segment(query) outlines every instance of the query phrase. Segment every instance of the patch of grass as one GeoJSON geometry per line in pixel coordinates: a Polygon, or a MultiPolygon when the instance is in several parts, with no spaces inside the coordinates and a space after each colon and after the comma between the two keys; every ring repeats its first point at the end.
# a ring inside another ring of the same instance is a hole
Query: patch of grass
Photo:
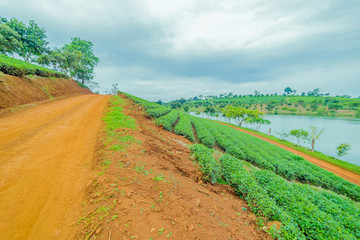
{"type": "Polygon", "coordinates": [[[106,132],[108,133],[113,131],[117,129],[136,129],[136,121],[132,118],[128,116],[123,113],[123,107],[121,107],[125,104],[125,100],[121,98],[118,96],[113,96],[110,100],[110,106],[109,111],[105,114],[104,121],[106,125],[106,132]]]}
{"type": "Polygon", "coordinates": [[[77,85],[83,88],[89,89],[86,85],[81,83],[81,82],[76,81],[77,85]]]}
{"type": "Polygon", "coordinates": [[[153,178],[154,181],[156,182],[165,181],[165,177],[161,174],[162,175],[157,175],[154,177],[153,178]]]}
{"type": "Polygon", "coordinates": [[[161,236],[164,232],[164,230],[166,229],[162,228],[158,230],[158,235],[161,236]]]}
{"type": "Polygon", "coordinates": [[[54,99],[53,95],[52,97],[51,94],[49,92],[49,86],[47,85],[45,86],[44,87],[43,85],[42,90],[48,95],[49,99],[54,99]]]}

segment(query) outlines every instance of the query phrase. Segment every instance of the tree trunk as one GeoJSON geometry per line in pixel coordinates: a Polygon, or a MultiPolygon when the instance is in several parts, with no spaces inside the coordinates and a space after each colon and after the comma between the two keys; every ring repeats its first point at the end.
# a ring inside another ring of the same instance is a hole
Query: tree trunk
{"type": "Polygon", "coordinates": [[[242,124],[244,120],[244,119],[242,119],[239,124],[239,126],[240,128],[242,124]]]}
{"type": "Polygon", "coordinates": [[[84,79],[82,79],[82,84],[84,84],[84,79]]]}
{"type": "Polygon", "coordinates": [[[313,137],[312,142],[312,150],[310,151],[314,152],[314,148],[315,140],[313,137]]]}

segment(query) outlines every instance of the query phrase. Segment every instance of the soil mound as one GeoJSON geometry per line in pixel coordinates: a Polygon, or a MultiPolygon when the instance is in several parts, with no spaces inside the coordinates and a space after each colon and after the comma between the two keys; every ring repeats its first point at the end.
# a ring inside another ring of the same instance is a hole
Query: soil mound
{"type": "Polygon", "coordinates": [[[17,105],[21,105],[50,99],[68,96],[72,96],[82,94],[91,94],[92,92],[88,89],[79,86],[75,81],[70,79],[54,78],[32,77],[27,76],[23,77],[18,77],[4,74],[0,72],[0,110],[6,108],[12,107],[17,105]]]}

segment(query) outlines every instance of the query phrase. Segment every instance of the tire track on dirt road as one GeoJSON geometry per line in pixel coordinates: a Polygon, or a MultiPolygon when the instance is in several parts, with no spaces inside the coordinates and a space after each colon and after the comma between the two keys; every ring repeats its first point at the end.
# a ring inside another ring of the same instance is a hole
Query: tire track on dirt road
{"type": "Polygon", "coordinates": [[[91,95],[83,95],[68,98],[37,106],[23,112],[0,118],[0,217],[0,239],[71,239],[75,231],[70,225],[78,220],[79,209],[81,205],[90,176],[91,164],[98,131],[101,125],[101,118],[109,96],[91,95]]]}

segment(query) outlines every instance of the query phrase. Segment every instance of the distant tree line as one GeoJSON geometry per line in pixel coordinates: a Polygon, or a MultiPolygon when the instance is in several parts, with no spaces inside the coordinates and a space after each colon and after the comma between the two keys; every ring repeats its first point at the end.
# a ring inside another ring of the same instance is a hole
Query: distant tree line
{"type": "Polygon", "coordinates": [[[38,24],[31,20],[26,24],[16,19],[17,18],[7,19],[0,16],[0,53],[12,56],[17,55],[23,58],[23,61],[37,63],[68,75],[78,80],[81,80],[82,84],[89,81],[95,77],[94,68],[99,62],[99,58],[94,55],[92,42],[77,37],[71,38],[70,43],[66,44],[62,47],[53,49],[49,48],[45,29],[38,26],[38,24]]]}

